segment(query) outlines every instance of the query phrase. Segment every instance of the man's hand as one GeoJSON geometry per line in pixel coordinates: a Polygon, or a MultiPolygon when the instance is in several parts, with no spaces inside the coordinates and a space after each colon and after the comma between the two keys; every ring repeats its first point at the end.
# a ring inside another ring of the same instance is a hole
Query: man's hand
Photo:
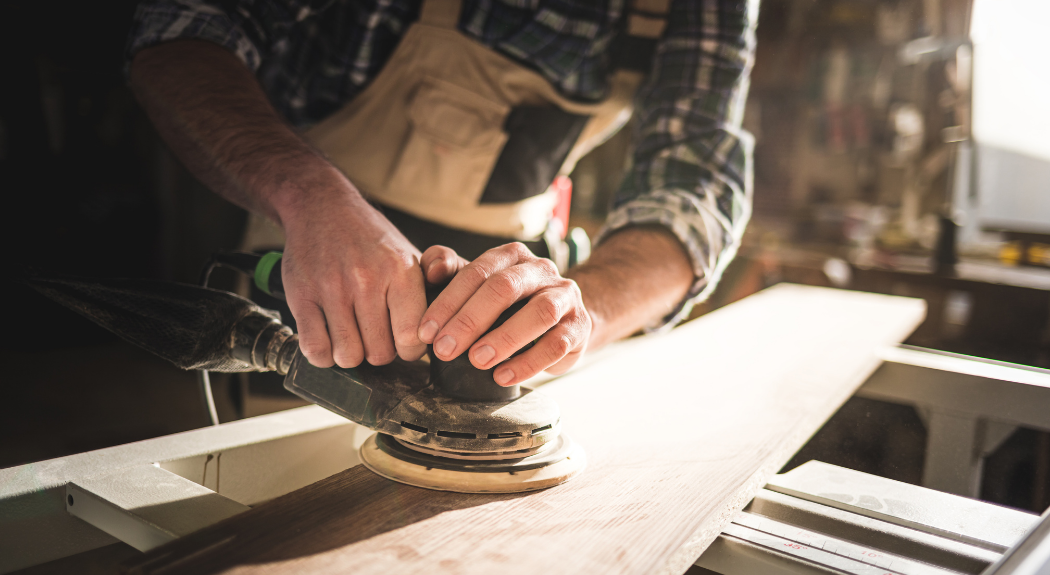
{"type": "Polygon", "coordinates": [[[397,356],[409,361],[419,359],[427,348],[417,337],[417,327],[426,308],[423,273],[419,265],[419,252],[395,227],[357,194],[345,190],[351,184],[340,177],[333,177],[327,185],[335,189],[293,190],[279,209],[287,237],[283,260],[286,295],[289,307],[297,321],[302,352],[314,366],[356,367],[364,360],[373,365],[386,365],[397,356]]]}
{"type": "Polygon", "coordinates": [[[434,344],[435,355],[446,361],[466,351],[473,366],[486,370],[506,360],[492,375],[501,386],[519,383],[544,370],[558,375],[570,369],[588,348],[593,349],[631,334],[674,310],[694,280],[690,262],[680,242],[667,230],[658,226],[641,226],[620,230],[601,243],[588,262],[569,271],[570,279],[560,276],[551,261],[536,257],[521,244],[509,244],[489,251],[470,264],[445,247],[432,247],[420,258],[429,282],[437,284],[454,275],[454,279],[428,309],[419,327],[419,340],[434,344]],[[500,314],[519,300],[528,298],[529,303],[499,328],[482,336],[500,314]],[[508,360],[519,349],[536,339],[535,347],[508,360]]]}
{"type": "Polygon", "coordinates": [[[534,255],[522,244],[514,243],[491,249],[469,264],[447,248],[437,246],[427,250],[420,261],[427,272],[427,279],[435,283],[454,273],[455,277],[426,311],[419,326],[419,340],[433,344],[435,355],[442,360],[451,360],[468,350],[470,362],[479,369],[488,369],[506,360],[525,345],[536,340],[532,348],[502,364],[493,374],[494,381],[503,386],[517,384],[545,370],[559,374],[569,369],[585,351],[592,329],[592,323],[579,288],[574,281],[561,277],[552,261],[534,255]],[[484,334],[504,310],[523,298],[529,302],[501,326],[490,333],[484,334]]]}
{"type": "Polygon", "coordinates": [[[234,203],[279,222],[287,234],[284,281],[289,306],[298,323],[302,353],[315,365],[353,367],[365,359],[374,364],[388,364],[396,353],[408,360],[420,358],[426,348],[415,334],[426,305],[418,251],[380,214],[365,201],[350,181],[299,137],[277,114],[251,72],[231,53],[208,41],[178,40],[143,49],[131,62],[130,81],[136,95],[171,149],[202,182],[234,203]]]}

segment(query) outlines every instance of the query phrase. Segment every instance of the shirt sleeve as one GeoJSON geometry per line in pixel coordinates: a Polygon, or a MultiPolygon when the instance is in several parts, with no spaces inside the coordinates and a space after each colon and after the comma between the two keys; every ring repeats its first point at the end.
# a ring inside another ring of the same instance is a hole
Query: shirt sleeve
{"type": "Polygon", "coordinates": [[[126,50],[126,59],[128,63],[138,51],[157,44],[178,39],[195,39],[209,41],[224,47],[234,54],[253,72],[257,71],[269,40],[266,30],[261,24],[252,0],[244,0],[233,2],[221,0],[145,0],[138,5],[134,16],[126,50]]]}
{"type": "Polygon", "coordinates": [[[626,226],[655,224],[665,226],[681,241],[691,260],[696,280],[678,308],[648,330],[669,329],[686,317],[694,304],[709,297],[722,273],[735,254],[751,212],[753,137],[740,128],[754,55],[758,0],[673,0],[666,30],[658,43],[651,75],[639,94],[636,109],[638,114],[633,163],[613,201],[612,210],[597,241],[626,226]]]}

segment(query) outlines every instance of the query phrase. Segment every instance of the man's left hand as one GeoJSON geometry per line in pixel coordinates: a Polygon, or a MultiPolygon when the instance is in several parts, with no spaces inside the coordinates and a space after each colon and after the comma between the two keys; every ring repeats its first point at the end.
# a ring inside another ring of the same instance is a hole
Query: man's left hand
{"type": "Polygon", "coordinates": [[[429,307],[421,321],[418,334],[421,341],[432,345],[436,356],[446,362],[467,351],[470,362],[479,369],[489,369],[504,361],[530,342],[537,340],[532,348],[499,366],[492,375],[497,384],[504,386],[517,384],[545,370],[557,374],[567,371],[583,354],[592,331],[592,320],[584,305],[580,289],[573,280],[563,278],[549,259],[537,257],[521,243],[512,243],[489,250],[469,264],[448,247],[434,246],[424,252],[420,262],[429,283],[439,283],[454,275],[449,284],[429,307]],[[501,326],[490,333],[484,333],[506,309],[522,299],[529,299],[528,303],[501,326]]]}

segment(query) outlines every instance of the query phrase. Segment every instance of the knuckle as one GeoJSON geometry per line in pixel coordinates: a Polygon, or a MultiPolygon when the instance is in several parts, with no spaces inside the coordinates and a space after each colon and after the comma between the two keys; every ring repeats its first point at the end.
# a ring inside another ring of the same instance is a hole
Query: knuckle
{"type": "Polygon", "coordinates": [[[516,300],[522,291],[522,279],[518,273],[507,270],[501,272],[493,275],[488,281],[492,291],[500,300],[516,300]]]}
{"type": "Polygon", "coordinates": [[[368,357],[368,362],[372,365],[385,365],[391,363],[396,355],[393,351],[384,351],[384,352],[369,354],[368,357]]]}
{"type": "Polygon", "coordinates": [[[333,357],[335,362],[339,367],[346,368],[353,368],[359,366],[363,361],[363,357],[359,354],[338,354],[333,357]]]}
{"type": "Polygon", "coordinates": [[[516,368],[515,373],[521,376],[528,377],[544,370],[547,366],[540,363],[537,356],[532,355],[530,356],[523,356],[521,364],[524,368],[524,372],[519,374],[516,368]]]}
{"type": "Polygon", "coordinates": [[[320,359],[327,354],[327,346],[311,345],[301,341],[300,344],[300,350],[302,351],[303,355],[310,359],[320,359]]]}
{"type": "Polygon", "coordinates": [[[354,268],[350,273],[352,285],[353,285],[356,293],[367,293],[371,291],[376,282],[371,271],[364,268],[354,268]]]}
{"type": "Polygon", "coordinates": [[[407,324],[401,326],[395,330],[394,337],[394,343],[397,348],[407,348],[416,347],[422,345],[417,336],[417,332],[414,325],[407,324]]]}
{"type": "Polygon", "coordinates": [[[549,342],[548,349],[548,357],[552,363],[561,359],[571,351],[573,346],[570,338],[566,335],[562,334],[555,337],[549,342]]]}
{"type": "Polygon", "coordinates": [[[351,341],[356,339],[349,328],[338,328],[334,329],[330,327],[329,331],[333,341],[338,346],[342,346],[349,345],[351,341]]]}
{"type": "Polygon", "coordinates": [[[446,246],[434,245],[427,248],[423,253],[421,258],[436,258],[445,257],[445,254],[450,250],[446,246]]]}
{"type": "Polygon", "coordinates": [[[556,298],[548,296],[543,296],[536,299],[536,312],[538,317],[548,326],[553,325],[558,322],[562,315],[562,309],[561,302],[556,298]]]}
{"type": "Polygon", "coordinates": [[[343,281],[339,274],[325,274],[316,281],[318,287],[318,291],[325,294],[340,294],[343,290],[343,281]]]}
{"type": "Polygon", "coordinates": [[[527,257],[526,254],[531,255],[531,253],[523,243],[519,242],[511,242],[490,250],[490,252],[501,255],[503,257],[519,261],[525,257],[527,257]]]}
{"type": "Polygon", "coordinates": [[[582,293],[577,283],[571,279],[563,278],[558,282],[558,286],[571,293],[575,299],[582,301],[582,293]]]}
{"type": "Polygon", "coordinates": [[[438,324],[442,324],[452,317],[459,310],[452,305],[452,304],[444,302],[436,302],[431,305],[431,311],[424,316],[423,321],[430,319],[434,319],[438,324]]]}
{"type": "Polygon", "coordinates": [[[480,323],[476,318],[469,314],[460,313],[453,320],[451,327],[454,331],[466,333],[473,333],[479,329],[480,323]]]}
{"type": "Polygon", "coordinates": [[[536,264],[541,267],[542,271],[549,275],[555,276],[559,275],[558,269],[555,263],[551,259],[545,258],[537,258],[536,264]]]}
{"type": "Polygon", "coordinates": [[[491,343],[493,343],[498,355],[502,352],[509,354],[513,353],[522,347],[517,341],[515,337],[505,329],[498,329],[491,333],[489,336],[496,340],[491,343]]]}
{"type": "Polygon", "coordinates": [[[465,274],[468,280],[473,285],[477,286],[483,284],[491,275],[490,271],[481,263],[475,262],[459,273],[465,274]]]}
{"type": "Polygon", "coordinates": [[[326,356],[330,353],[330,347],[327,342],[314,338],[301,338],[299,345],[300,349],[305,356],[310,359],[320,359],[326,356]]]}

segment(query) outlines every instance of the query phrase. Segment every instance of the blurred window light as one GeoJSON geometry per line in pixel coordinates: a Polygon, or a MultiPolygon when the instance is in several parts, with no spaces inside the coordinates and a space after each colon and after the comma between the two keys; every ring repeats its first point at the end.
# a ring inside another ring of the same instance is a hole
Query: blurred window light
{"type": "Polygon", "coordinates": [[[1050,0],[975,0],[971,28],[973,46],[973,135],[977,151],[976,181],[977,217],[973,224],[983,229],[1046,234],[1050,232],[1050,86],[1050,0]]]}
{"type": "Polygon", "coordinates": [[[974,45],[974,136],[978,142],[1040,158],[1050,161],[1050,49],[1050,0],[974,0],[971,34],[974,45]]]}

